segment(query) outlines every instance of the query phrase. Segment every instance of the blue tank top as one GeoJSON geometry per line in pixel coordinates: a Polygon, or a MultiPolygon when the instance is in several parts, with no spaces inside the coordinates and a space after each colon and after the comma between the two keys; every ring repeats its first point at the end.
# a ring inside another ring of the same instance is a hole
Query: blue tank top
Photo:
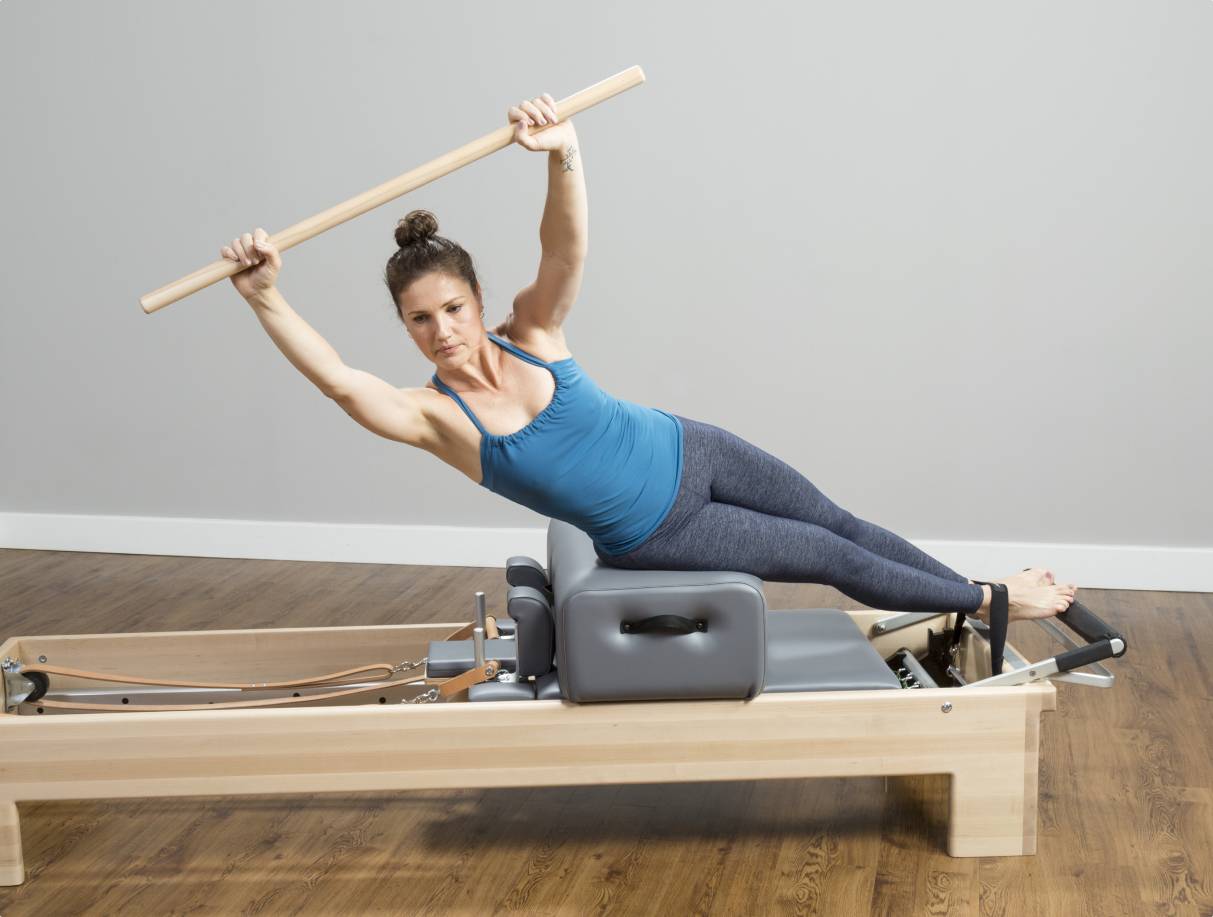
{"type": "Polygon", "coordinates": [[[552,372],[556,388],[550,404],[526,427],[509,435],[489,434],[463,400],[434,374],[432,378],[436,388],[453,398],[480,431],[481,486],[544,515],[565,521],[588,533],[602,553],[618,556],[640,545],[662,522],[675,501],[682,478],[682,425],[675,416],[663,410],[641,406],[607,394],[585,374],[572,357],[547,363],[490,332],[488,338],[519,358],[552,372]]]}

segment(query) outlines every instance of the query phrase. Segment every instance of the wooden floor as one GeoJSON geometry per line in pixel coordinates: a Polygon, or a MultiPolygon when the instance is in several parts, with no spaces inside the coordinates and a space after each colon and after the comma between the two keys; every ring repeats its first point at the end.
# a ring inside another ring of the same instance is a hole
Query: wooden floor
{"type": "MultiPolygon", "coordinates": [[[[1114,664],[1118,683],[1110,690],[1059,684],[1059,709],[1042,717],[1039,839],[1036,857],[956,860],[944,854],[947,777],[860,778],[601,787],[19,803],[28,881],[0,891],[2,917],[69,914],[560,915],[916,915],[1213,915],[1213,677],[1206,654],[1213,645],[1213,602],[1209,595],[1080,590],[1080,598],[1128,638],[1129,654],[1114,664]]],[[[0,637],[41,634],[469,621],[474,590],[487,591],[490,613],[503,615],[506,588],[502,569],[259,561],[4,550],[0,552],[0,637]]],[[[769,607],[860,607],[826,586],[769,583],[769,607]]],[[[1032,659],[1051,654],[1051,645],[1039,627],[1017,622],[1009,639],[1032,659]]]]}

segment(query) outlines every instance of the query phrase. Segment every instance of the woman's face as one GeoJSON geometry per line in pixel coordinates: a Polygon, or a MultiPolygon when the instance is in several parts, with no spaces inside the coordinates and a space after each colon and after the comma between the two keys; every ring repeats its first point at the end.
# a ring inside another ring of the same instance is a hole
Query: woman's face
{"type": "Polygon", "coordinates": [[[425,275],[415,281],[400,295],[400,307],[408,332],[423,354],[441,368],[461,365],[483,343],[485,331],[480,314],[481,304],[465,281],[447,274],[434,272],[425,275]]]}

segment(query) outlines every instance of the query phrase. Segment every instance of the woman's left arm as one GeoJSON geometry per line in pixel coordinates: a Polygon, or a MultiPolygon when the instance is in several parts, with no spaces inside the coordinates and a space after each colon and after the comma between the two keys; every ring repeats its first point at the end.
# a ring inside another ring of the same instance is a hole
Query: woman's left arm
{"type": "Polygon", "coordinates": [[[561,146],[548,152],[548,192],[540,229],[541,250],[567,261],[581,261],[586,257],[588,246],[588,212],[587,195],[581,156],[575,130],[571,122],[564,122],[549,130],[566,130],[565,139],[561,146]]]}
{"type": "Polygon", "coordinates": [[[540,240],[543,254],[574,264],[585,259],[588,248],[588,207],[584,173],[578,139],[572,122],[559,120],[551,95],[544,94],[531,102],[522,102],[521,106],[510,109],[510,118],[515,124],[515,141],[531,151],[548,151],[548,193],[540,227],[540,240]]]}

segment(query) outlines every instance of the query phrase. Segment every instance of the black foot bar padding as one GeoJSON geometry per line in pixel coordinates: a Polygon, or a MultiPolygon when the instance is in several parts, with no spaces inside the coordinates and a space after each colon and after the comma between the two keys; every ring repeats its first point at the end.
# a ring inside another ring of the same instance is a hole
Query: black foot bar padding
{"type": "Polygon", "coordinates": [[[1124,655],[1128,643],[1123,636],[1104,622],[1079,601],[1075,600],[1066,610],[1056,615],[1056,619],[1067,626],[1090,644],[1095,644],[1105,641],[1120,640],[1122,644],[1121,651],[1109,654],[1117,658],[1124,655]]]}

